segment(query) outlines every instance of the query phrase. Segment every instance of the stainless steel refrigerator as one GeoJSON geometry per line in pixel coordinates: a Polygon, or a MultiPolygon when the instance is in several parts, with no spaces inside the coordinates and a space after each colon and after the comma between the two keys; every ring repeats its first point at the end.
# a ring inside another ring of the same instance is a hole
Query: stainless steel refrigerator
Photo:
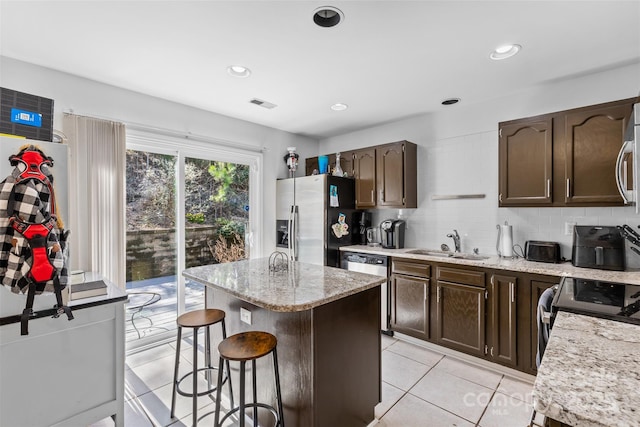
{"type": "Polygon", "coordinates": [[[354,179],[321,174],[303,177],[278,180],[276,188],[276,240],[279,250],[286,248],[290,259],[321,265],[340,267],[339,247],[354,244],[358,227],[355,205],[355,183],[354,179]]]}

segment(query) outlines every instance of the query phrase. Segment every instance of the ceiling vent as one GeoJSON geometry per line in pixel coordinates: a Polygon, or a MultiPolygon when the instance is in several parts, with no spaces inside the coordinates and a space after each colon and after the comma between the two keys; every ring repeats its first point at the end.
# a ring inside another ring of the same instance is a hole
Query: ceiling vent
{"type": "Polygon", "coordinates": [[[249,101],[249,102],[256,105],[260,106],[267,109],[272,109],[276,107],[277,107],[277,105],[266,101],[255,98],[254,98],[249,101]]]}

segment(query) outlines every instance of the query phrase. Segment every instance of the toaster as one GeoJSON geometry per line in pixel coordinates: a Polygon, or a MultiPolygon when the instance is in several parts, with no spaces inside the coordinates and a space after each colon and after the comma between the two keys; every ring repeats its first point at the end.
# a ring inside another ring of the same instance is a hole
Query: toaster
{"type": "Polygon", "coordinates": [[[560,244],[556,242],[538,241],[526,241],[524,251],[526,260],[531,261],[551,263],[557,263],[561,262],[560,244]]]}

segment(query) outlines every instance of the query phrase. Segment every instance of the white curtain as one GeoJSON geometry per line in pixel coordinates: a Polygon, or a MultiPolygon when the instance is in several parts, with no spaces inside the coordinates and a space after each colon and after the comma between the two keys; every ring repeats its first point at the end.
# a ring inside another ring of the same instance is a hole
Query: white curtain
{"type": "Polygon", "coordinates": [[[70,206],[69,227],[71,231],[69,248],[71,269],[99,273],[121,288],[125,288],[126,245],[125,192],[126,133],[124,124],[71,114],[64,115],[63,131],[68,139],[70,159],[69,176],[69,202],[70,206]]]}

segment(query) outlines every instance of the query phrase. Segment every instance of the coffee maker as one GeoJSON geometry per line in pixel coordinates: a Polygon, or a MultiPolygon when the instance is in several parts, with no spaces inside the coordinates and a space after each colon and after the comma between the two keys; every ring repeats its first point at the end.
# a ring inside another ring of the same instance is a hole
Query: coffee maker
{"type": "Polygon", "coordinates": [[[354,244],[364,245],[368,244],[366,232],[367,228],[371,227],[371,212],[361,211],[356,213],[357,223],[357,227],[354,231],[354,244]]]}
{"type": "Polygon", "coordinates": [[[406,222],[403,220],[386,219],[380,225],[380,233],[383,248],[387,248],[400,249],[404,248],[404,238],[406,226],[406,222]]]}

